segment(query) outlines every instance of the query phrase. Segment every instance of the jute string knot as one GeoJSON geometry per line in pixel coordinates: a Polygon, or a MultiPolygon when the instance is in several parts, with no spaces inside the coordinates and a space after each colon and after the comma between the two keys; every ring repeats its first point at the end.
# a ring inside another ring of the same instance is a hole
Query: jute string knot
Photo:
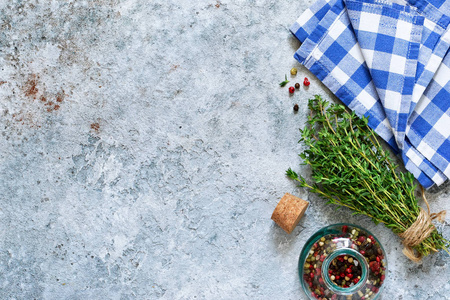
{"type": "Polygon", "coordinates": [[[422,193],[422,197],[427,206],[428,212],[427,212],[422,208],[420,206],[420,211],[418,216],[415,222],[405,231],[398,235],[403,239],[403,243],[405,247],[403,250],[404,255],[410,259],[415,262],[421,262],[422,256],[418,254],[414,251],[413,247],[419,245],[423,241],[436,229],[432,222],[434,219],[440,222],[444,222],[446,214],[446,211],[444,210],[438,213],[434,213],[430,214],[430,207],[424,193],[424,189],[425,188],[421,187],[422,193]]]}

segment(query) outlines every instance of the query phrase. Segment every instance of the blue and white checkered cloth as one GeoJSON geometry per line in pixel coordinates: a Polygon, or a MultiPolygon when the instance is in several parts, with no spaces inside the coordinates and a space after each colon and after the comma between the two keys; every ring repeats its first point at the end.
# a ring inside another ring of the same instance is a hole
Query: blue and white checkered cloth
{"type": "Polygon", "coordinates": [[[435,184],[440,185],[450,177],[450,0],[397,0],[393,3],[380,0],[319,0],[304,12],[291,28],[292,33],[303,43],[295,54],[295,58],[313,73],[342,101],[359,115],[369,117],[369,124],[403,159],[406,167],[424,187],[428,188],[435,184]]]}

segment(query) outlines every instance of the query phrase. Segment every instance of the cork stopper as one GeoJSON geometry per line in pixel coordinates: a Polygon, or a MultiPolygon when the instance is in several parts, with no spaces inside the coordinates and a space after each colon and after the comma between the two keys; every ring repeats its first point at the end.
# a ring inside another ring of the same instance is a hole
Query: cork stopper
{"type": "Polygon", "coordinates": [[[293,195],[286,193],[281,199],[275,209],[272,215],[271,219],[277,223],[281,228],[289,234],[292,232],[304,214],[309,204],[310,203],[293,195]]]}

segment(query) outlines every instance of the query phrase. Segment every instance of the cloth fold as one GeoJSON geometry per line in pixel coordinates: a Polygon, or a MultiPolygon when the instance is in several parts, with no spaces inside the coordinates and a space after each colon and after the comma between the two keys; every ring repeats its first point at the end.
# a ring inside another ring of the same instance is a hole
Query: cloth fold
{"type": "Polygon", "coordinates": [[[368,117],[370,126],[402,157],[406,167],[425,188],[441,184],[450,177],[450,56],[449,51],[450,43],[450,0],[436,0],[432,3],[425,0],[399,0],[394,3],[378,0],[319,0],[302,14],[291,28],[292,33],[303,43],[294,56],[314,74],[345,104],[359,115],[368,117]]]}

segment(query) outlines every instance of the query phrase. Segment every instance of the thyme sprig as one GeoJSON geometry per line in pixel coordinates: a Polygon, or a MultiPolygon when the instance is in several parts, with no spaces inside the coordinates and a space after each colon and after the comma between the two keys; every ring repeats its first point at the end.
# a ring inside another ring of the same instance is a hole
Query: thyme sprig
{"type": "MultiPolygon", "coordinates": [[[[311,166],[313,183],[308,183],[305,178],[290,169],[285,173],[288,177],[299,182],[300,187],[305,187],[328,200],[327,204],[333,204],[346,207],[354,211],[354,214],[361,214],[370,217],[376,224],[383,223],[395,233],[400,234],[410,227],[416,220],[420,212],[414,192],[416,188],[413,175],[408,172],[396,172],[397,167],[389,153],[382,148],[373,130],[368,128],[368,118],[358,118],[354,112],[348,112],[343,105],[329,103],[316,94],[314,99],[309,99],[308,106],[311,112],[308,117],[307,126],[300,130],[301,138],[299,142],[303,142],[308,148],[299,155],[303,160],[304,164],[311,166]]],[[[425,256],[433,252],[443,249],[448,252],[450,243],[435,229],[431,235],[414,248],[420,256],[425,256]]]]}

